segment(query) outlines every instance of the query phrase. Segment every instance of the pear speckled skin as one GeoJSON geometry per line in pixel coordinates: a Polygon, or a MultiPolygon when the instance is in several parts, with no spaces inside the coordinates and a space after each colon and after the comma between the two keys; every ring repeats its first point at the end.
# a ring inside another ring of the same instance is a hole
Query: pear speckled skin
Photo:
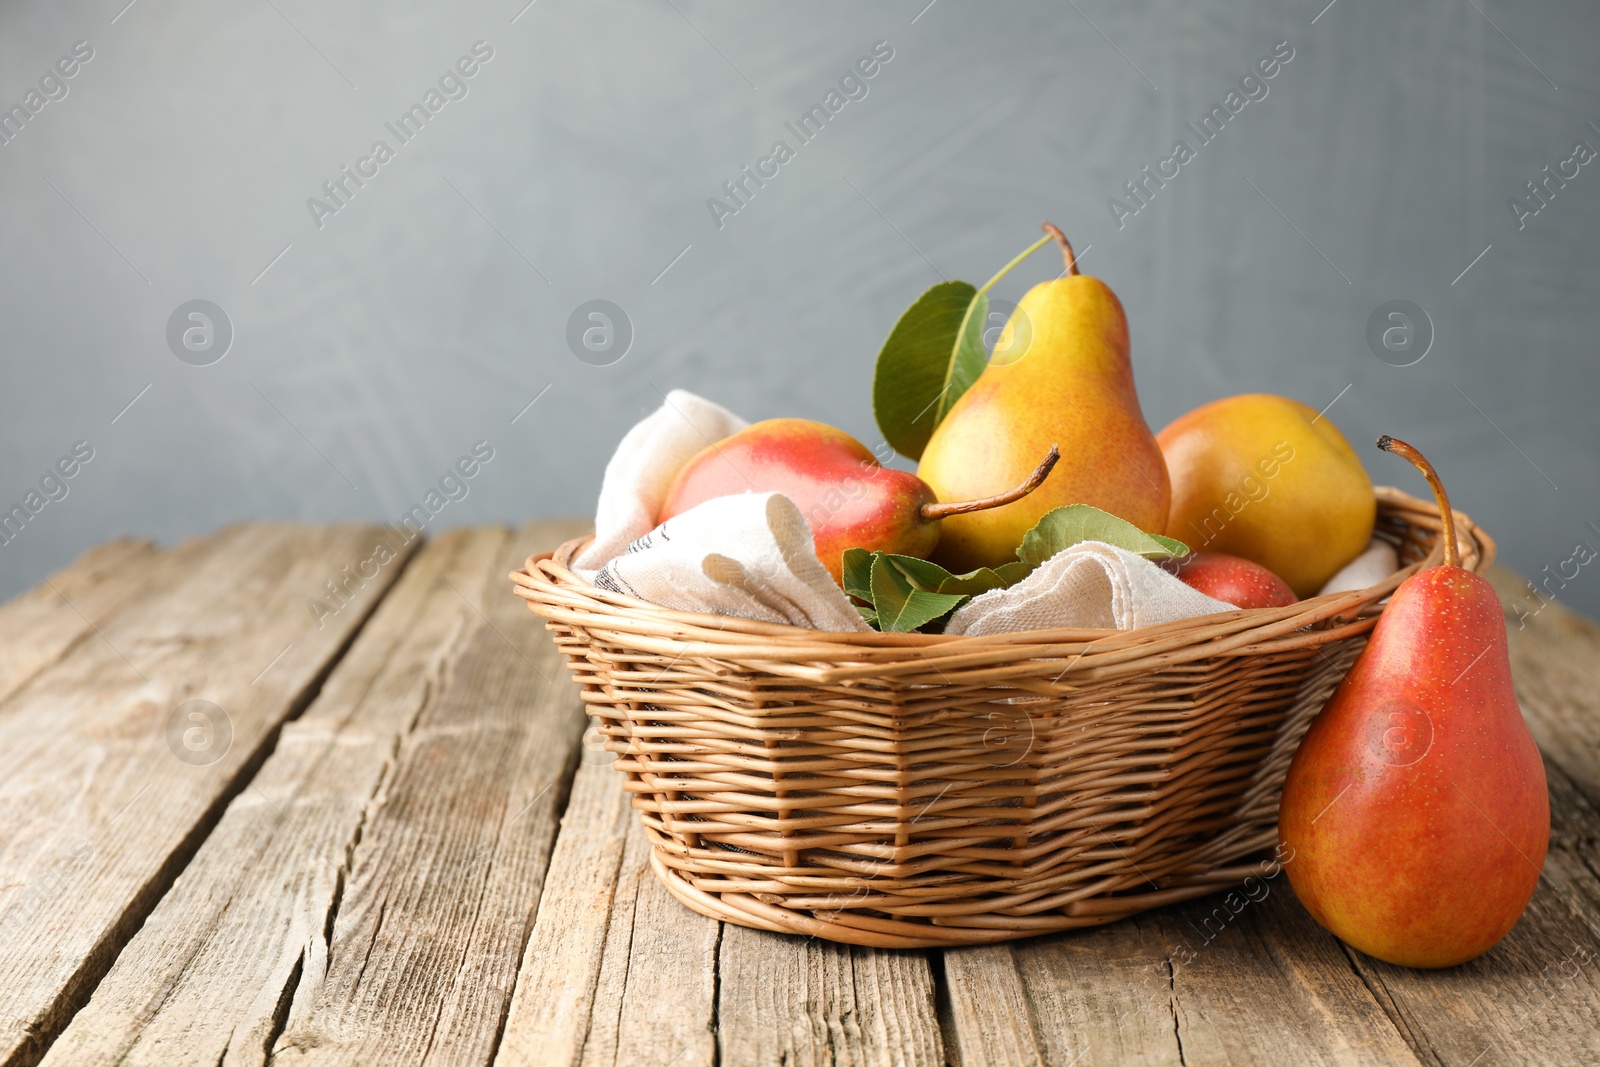
{"type": "Polygon", "coordinates": [[[1224,553],[1199,552],[1178,561],[1171,569],[1181,581],[1200,592],[1243,609],[1279,607],[1295,603],[1298,599],[1290,588],[1276,574],[1254,562],[1224,553]]]}
{"type": "Polygon", "coordinates": [[[1071,275],[1034,286],[1018,305],[995,347],[1008,352],[1020,319],[1026,321],[1032,339],[1018,358],[989,364],[934,431],[920,459],[918,474],[941,500],[970,499],[1024,479],[1051,444],[1059,442],[1062,460],[1049,481],[1025,498],[995,509],[945,518],[935,559],[955,573],[1012,561],[1023,536],[1048,510],[1080,502],[1100,508],[1154,533],[1165,529],[1169,498],[1168,474],[1159,448],[1140,410],[1130,361],[1127,322],[1119,299],[1102,281],[1086,275],[1071,275]]]}
{"type": "Polygon", "coordinates": [[[1178,417],[1157,435],[1171,479],[1171,505],[1165,533],[1195,549],[1236,555],[1268,567],[1301,598],[1315,596],[1329,578],[1368,547],[1377,508],[1370,478],[1353,448],[1330,420],[1299,401],[1268,394],[1248,394],[1215,400],[1178,417]]]}
{"type": "Polygon", "coordinates": [[[1549,839],[1549,801],[1542,760],[1514,698],[1502,607],[1488,581],[1462,568],[1448,565],[1421,570],[1397,589],[1361,656],[1310,728],[1288,771],[1280,812],[1280,837],[1292,856],[1285,866],[1297,896],[1318,922],[1359,951],[1404,966],[1434,968],[1456,965],[1486,952],[1514,926],[1536,887],[1549,839]]]}
{"type": "Polygon", "coordinates": [[[940,538],[940,521],[922,518],[921,508],[936,501],[928,486],[911,473],[882,467],[872,453],[850,434],[826,424],[796,417],[760,421],[699,452],[682,468],[668,490],[658,520],[662,522],[709,499],[747,492],[781,492],[793,501],[810,524],[817,555],[837,583],[841,581],[842,555],[845,548],[858,547],[926,558],[940,538]]]}

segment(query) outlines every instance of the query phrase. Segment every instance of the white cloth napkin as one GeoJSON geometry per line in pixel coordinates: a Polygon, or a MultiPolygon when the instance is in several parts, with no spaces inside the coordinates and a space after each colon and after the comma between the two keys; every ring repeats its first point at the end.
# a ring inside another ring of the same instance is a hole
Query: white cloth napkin
{"type": "Polygon", "coordinates": [[[1392,575],[1399,567],[1398,556],[1394,547],[1387,541],[1374,537],[1364,551],[1339,571],[1323,586],[1318,595],[1364,589],[1392,575]]]}
{"type": "Polygon", "coordinates": [[[1232,605],[1200,593],[1151,561],[1129,551],[1102,542],[1086,540],[1052,556],[1017,585],[980,594],[957,609],[946,626],[945,633],[981,636],[1016,631],[1059,628],[1130,629],[1238,609],[1232,605]]]}
{"type": "Polygon", "coordinates": [[[811,530],[793,501],[779,493],[744,493],[710,500],[668,520],[629,545],[625,553],[607,562],[594,578],[594,585],[674,609],[727,615],[829,631],[865,631],[869,628],[815,555],[811,530]]]}
{"type": "Polygon", "coordinates": [[[624,437],[607,465],[597,508],[594,539],[571,561],[574,571],[588,580],[606,563],[656,526],[656,519],[675,474],[698,452],[747,426],[748,422],[716,404],[679,388],[667,394],[663,406],[635,425],[624,437]]]}

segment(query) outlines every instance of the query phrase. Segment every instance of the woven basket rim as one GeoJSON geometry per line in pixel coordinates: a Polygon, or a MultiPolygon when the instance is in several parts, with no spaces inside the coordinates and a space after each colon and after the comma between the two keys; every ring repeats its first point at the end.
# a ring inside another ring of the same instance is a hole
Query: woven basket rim
{"type": "MultiPolygon", "coordinates": [[[[752,640],[833,647],[830,653],[937,649],[943,655],[958,651],[1003,651],[1007,658],[1030,653],[1059,654],[1063,646],[1094,645],[1099,652],[1115,645],[1145,646],[1216,630],[1234,637],[1253,635],[1268,641],[1310,626],[1345,626],[1379,614],[1378,604],[1414,573],[1442,562],[1442,546],[1436,542],[1426,557],[1405,566],[1368,588],[1311,597],[1284,607],[1243,609],[1128,630],[1104,629],[1055,629],[1015,631],[983,636],[814,630],[800,626],[669,608],[625,594],[602,590],[576,575],[567,564],[573,554],[593,537],[588,533],[528,558],[523,567],[508,574],[516,592],[534,612],[548,618],[565,600],[585,611],[587,625],[596,625],[595,610],[604,616],[619,612],[631,619],[630,631],[641,622],[653,623],[677,642],[701,637],[717,644],[742,644],[752,640]]],[[[1496,542],[1464,512],[1453,508],[1462,566],[1479,573],[1494,561],[1496,542]]],[[[1389,486],[1375,486],[1374,491],[1380,513],[1402,509],[1435,529],[1441,524],[1436,504],[1389,486]]]]}

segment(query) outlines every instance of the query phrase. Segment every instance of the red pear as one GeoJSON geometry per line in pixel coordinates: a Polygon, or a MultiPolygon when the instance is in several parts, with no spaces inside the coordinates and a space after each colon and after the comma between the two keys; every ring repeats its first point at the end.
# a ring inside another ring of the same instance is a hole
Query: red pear
{"type": "Polygon", "coordinates": [[[1514,696],[1502,606],[1487,580],[1460,566],[1452,510],[1436,472],[1413,447],[1385,435],[1378,447],[1404,457],[1423,471],[1438,500],[1442,519],[1443,563],[1415,573],[1396,589],[1357,661],[1311,726],[1288,771],[1280,811],[1280,836],[1289,856],[1285,865],[1297,896],[1316,920],[1348,944],[1378,959],[1411,967],[1448,967],[1489,951],[1514,926],[1534,892],[1547,850],[1550,828],[1548,792],[1542,761],[1514,696]]]}
{"type": "Polygon", "coordinates": [[[1240,608],[1278,607],[1296,603],[1298,599],[1291,588],[1274,572],[1261,565],[1237,556],[1213,552],[1197,552],[1177,562],[1175,573],[1181,581],[1202,593],[1240,608]]]}
{"type": "Polygon", "coordinates": [[[914,474],[881,466],[872,452],[849,434],[827,424],[799,418],[778,418],[755,423],[696,454],[678,473],[667,493],[657,521],[663,522],[709,499],[747,492],[782,492],[796,504],[810,525],[818,557],[836,581],[841,581],[843,550],[854,547],[926,558],[939,542],[939,521],[946,516],[997,507],[1027,495],[1044,480],[1060,456],[1054,447],[1024,484],[993,497],[958,503],[938,503],[933,490],[914,474]]]}

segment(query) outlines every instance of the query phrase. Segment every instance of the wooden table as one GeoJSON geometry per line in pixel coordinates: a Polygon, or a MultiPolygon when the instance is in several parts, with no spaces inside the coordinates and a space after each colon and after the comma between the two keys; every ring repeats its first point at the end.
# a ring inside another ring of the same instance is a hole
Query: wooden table
{"type": "MultiPolygon", "coordinates": [[[[1099,929],[996,947],[924,952],[874,951],[729,927],[684,910],[649,875],[644,840],[544,630],[509,591],[506,573],[530,554],[577,532],[575,523],[459,530],[376,559],[377,526],[246,525],[162,551],[137,541],[102,545],[0,612],[0,1064],[635,1064],[668,1067],[780,1064],[1600,1064],[1600,627],[1551,604],[1511,631],[1519,698],[1548,760],[1554,827],[1549,860],[1532,906],[1506,941],[1483,959],[1446,972],[1408,972],[1349,951],[1310,921],[1281,875],[1253,898],[1216,896],[1099,929]]],[[[1498,575],[1504,596],[1522,596],[1517,578],[1498,575]]]]}

